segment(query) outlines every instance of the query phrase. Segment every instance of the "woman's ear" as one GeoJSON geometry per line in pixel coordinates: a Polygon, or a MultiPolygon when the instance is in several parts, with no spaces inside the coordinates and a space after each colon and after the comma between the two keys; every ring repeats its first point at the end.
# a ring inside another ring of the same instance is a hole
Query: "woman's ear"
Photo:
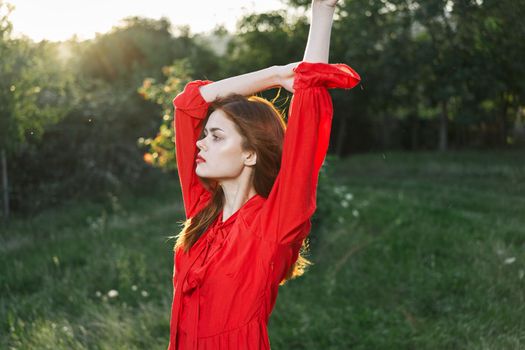
{"type": "Polygon", "coordinates": [[[247,151],[243,153],[244,159],[244,165],[249,166],[254,166],[256,163],[257,155],[255,151],[247,151]]]}

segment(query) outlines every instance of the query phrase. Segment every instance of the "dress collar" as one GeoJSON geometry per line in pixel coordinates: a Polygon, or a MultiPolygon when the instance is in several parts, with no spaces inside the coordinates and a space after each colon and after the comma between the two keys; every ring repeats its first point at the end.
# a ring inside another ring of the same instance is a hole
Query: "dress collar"
{"type": "Polygon", "coordinates": [[[223,210],[221,210],[218,216],[218,221],[217,223],[220,227],[225,226],[233,222],[240,212],[245,210],[250,207],[264,198],[258,194],[256,194],[251,197],[236,211],[225,221],[222,221],[223,214],[223,210]]]}

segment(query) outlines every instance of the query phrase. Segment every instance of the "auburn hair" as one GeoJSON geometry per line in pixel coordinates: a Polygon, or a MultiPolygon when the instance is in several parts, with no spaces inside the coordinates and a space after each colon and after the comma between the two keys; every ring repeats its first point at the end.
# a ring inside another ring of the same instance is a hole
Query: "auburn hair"
{"type": "MultiPolygon", "coordinates": [[[[212,102],[202,125],[205,125],[212,112],[220,109],[235,125],[242,138],[242,149],[253,151],[257,154],[257,161],[254,167],[253,183],[256,192],[264,198],[268,197],[280,170],[282,152],[286,127],[283,117],[272,103],[263,98],[255,96],[246,97],[239,94],[231,94],[227,96],[218,98],[212,102]]],[[[224,195],[222,189],[217,182],[206,178],[200,178],[205,187],[211,192],[212,197],[209,203],[193,217],[183,222],[183,229],[177,236],[174,251],[180,247],[186,253],[206,230],[217,218],[224,205],[224,195]]],[[[303,274],[307,266],[313,264],[303,256],[308,250],[307,238],[304,238],[298,257],[281,282],[280,285],[303,274]]],[[[204,136],[202,130],[199,139],[204,136]]]]}

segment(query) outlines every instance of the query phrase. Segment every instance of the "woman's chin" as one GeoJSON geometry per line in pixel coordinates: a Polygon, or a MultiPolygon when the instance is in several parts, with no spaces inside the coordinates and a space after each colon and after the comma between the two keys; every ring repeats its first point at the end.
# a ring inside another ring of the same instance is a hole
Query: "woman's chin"
{"type": "Polygon", "coordinates": [[[197,176],[201,177],[202,178],[208,178],[209,176],[209,174],[205,171],[202,170],[201,166],[197,165],[195,172],[197,176]]]}

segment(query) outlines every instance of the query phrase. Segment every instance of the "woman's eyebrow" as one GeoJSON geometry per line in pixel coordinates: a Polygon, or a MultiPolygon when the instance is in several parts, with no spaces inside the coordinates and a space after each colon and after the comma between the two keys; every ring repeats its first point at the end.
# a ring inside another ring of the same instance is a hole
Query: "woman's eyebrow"
{"type": "MultiPolygon", "coordinates": [[[[213,132],[214,131],[218,131],[216,130],[220,131],[223,131],[224,133],[224,130],[220,128],[214,127],[210,128],[209,130],[213,132]]],[[[205,128],[204,131],[207,131],[207,128],[205,128]]]]}

